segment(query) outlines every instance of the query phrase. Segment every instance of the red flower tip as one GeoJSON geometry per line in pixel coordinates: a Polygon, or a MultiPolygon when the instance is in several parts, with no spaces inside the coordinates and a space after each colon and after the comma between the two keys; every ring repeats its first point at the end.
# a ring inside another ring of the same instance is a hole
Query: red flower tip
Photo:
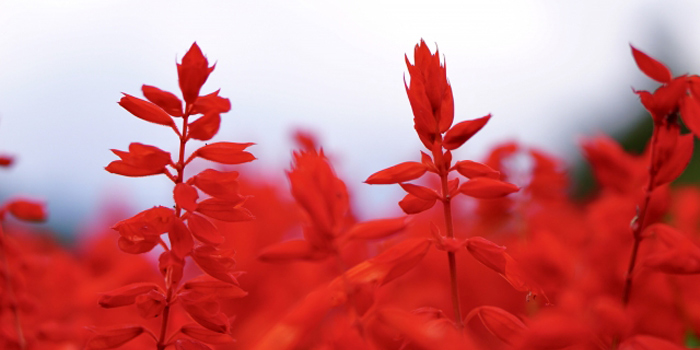
{"type": "Polygon", "coordinates": [[[634,58],[637,65],[642,72],[646,75],[652,79],[664,84],[672,82],[672,77],[671,73],[667,67],[660,62],[652,58],[646,54],[641,51],[630,45],[632,52],[634,58]]]}
{"type": "Polygon", "coordinates": [[[177,65],[179,79],[179,83],[185,102],[189,105],[193,104],[197,99],[201,88],[214,68],[214,66],[210,67],[206,58],[195,41],[187,53],[183,56],[182,63],[177,65]]]}

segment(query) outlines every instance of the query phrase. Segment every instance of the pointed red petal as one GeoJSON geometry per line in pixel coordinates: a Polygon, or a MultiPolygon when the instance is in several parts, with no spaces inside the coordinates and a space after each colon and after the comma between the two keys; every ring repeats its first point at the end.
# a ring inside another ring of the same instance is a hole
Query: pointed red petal
{"type": "Polygon", "coordinates": [[[698,102],[697,98],[700,98],[700,96],[685,96],[681,101],[681,115],[684,123],[690,130],[695,136],[700,138],[700,102],[698,102]]]}
{"type": "Polygon", "coordinates": [[[455,125],[445,134],[443,142],[443,148],[450,150],[457,149],[479,131],[487,123],[491,116],[490,113],[489,115],[476,119],[461,122],[455,125]]]}
{"type": "Polygon", "coordinates": [[[25,199],[13,199],[6,205],[9,212],[15,217],[21,220],[31,222],[44,222],[47,218],[47,214],[44,203],[25,199]]]}
{"type": "Polygon", "coordinates": [[[174,198],[176,205],[188,211],[195,211],[197,207],[196,201],[198,198],[198,194],[196,189],[190,185],[186,183],[178,183],[174,188],[174,198]]]}
{"type": "Polygon", "coordinates": [[[209,330],[192,323],[182,326],[180,332],[184,334],[197,340],[199,340],[209,344],[227,344],[235,341],[230,335],[213,332],[209,330]]]}
{"type": "Polygon", "coordinates": [[[435,199],[431,200],[426,200],[418,197],[409,193],[399,202],[399,205],[406,214],[416,214],[424,211],[429,209],[433,207],[436,201],[435,199]]]}
{"type": "Polygon", "coordinates": [[[241,207],[243,201],[236,202],[232,202],[215,198],[210,198],[203,201],[198,204],[197,211],[202,214],[211,218],[223,221],[232,222],[253,220],[254,217],[250,211],[245,208],[241,207]]]}
{"type": "Polygon", "coordinates": [[[192,213],[188,216],[187,221],[188,227],[195,238],[201,242],[206,244],[217,245],[223,243],[224,238],[214,224],[207,219],[195,213],[192,213]]]}
{"type": "Polygon", "coordinates": [[[527,329],[526,325],[518,318],[512,314],[500,308],[492,306],[481,306],[472,310],[466,318],[465,323],[469,321],[473,316],[478,315],[480,320],[489,332],[507,344],[514,345],[517,341],[527,329]]]}
{"type": "Polygon", "coordinates": [[[191,114],[207,114],[212,113],[216,114],[225,113],[230,111],[231,105],[229,99],[219,96],[219,90],[215,91],[215,92],[199,97],[195,103],[192,110],[191,114]]]}
{"type": "Polygon", "coordinates": [[[212,169],[206,169],[194,177],[194,185],[209,195],[218,198],[235,202],[240,201],[242,197],[239,191],[238,172],[233,171],[227,172],[219,171],[212,169]]]}
{"type": "Polygon", "coordinates": [[[495,198],[502,197],[515,192],[519,191],[519,189],[516,185],[487,177],[478,177],[469,180],[460,186],[459,191],[465,195],[477,198],[495,198]]]}
{"type": "Polygon", "coordinates": [[[172,252],[179,258],[182,259],[190,253],[194,247],[194,243],[192,235],[187,227],[184,223],[180,218],[175,218],[175,219],[169,232],[169,236],[171,245],[172,252]]]}
{"type": "Polygon", "coordinates": [[[204,146],[196,151],[197,156],[208,160],[226,164],[238,164],[252,161],[256,159],[251,153],[244,151],[244,150],[255,143],[216,142],[204,146]]]}
{"type": "Polygon", "coordinates": [[[182,63],[177,65],[179,84],[185,101],[188,105],[194,103],[198,97],[201,88],[206,81],[210,73],[213,71],[214,67],[208,67],[208,62],[195,41],[187,53],[183,56],[182,63]]]}
{"type": "Polygon", "coordinates": [[[380,171],[375,173],[368,178],[364,183],[371,184],[391,184],[413,180],[419,178],[427,171],[427,167],[423,163],[408,161],[410,162],[404,162],[380,171]]]}
{"type": "Polygon", "coordinates": [[[136,296],[136,305],[139,312],[140,316],[147,319],[151,318],[155,318],[161,315],[166,305],[166,298],[164,294],[156,290],[152,290],[147,293],[136,296]]]}
{"type": "Polygon", "coordinates": [[[188,138],[200,140],[205,141],[210,140],[219,130],[221,118],[219,113],[208,113],[188,125],[188,138]]]}
{"type": "Polygon", "coordinates": [[[464,161],[459,161],[453,166],[451,170],[455,170],[467,178],[484,177],[496,179],[500,179],[500,172],[493,169],[485,164],[469,160],[462,160],[464,161]]]}
{"type": "Polygon", "coordinates": [[[135,116],[144,120],[157,124],[168,126],[174,125],[174,123],[171,116],[166,113],[165,111],[155,104],[135,97],[125,93],[118,104],[135,116]]]}
{"type": "Polygon", "coordinates": [[[147,283],[136,283],[127,285],[103,294],[101,296],[99,300],[100,306],[107,308],[120,307],[130,305],[134,303],[137,296],[147,293],[153,290],[160,290],[160,287],[154,283],[147,283]]]}
{"type": "Polygon", "coordinates": [[[399,218],[374,220],[356,224],[345,234],[350,239],[372,239],[383,238],[403,230],[406,226],[406,217],[401,217],[399,218]]]}
{"type": "Polygon", "coordinates": [[[424,200],[431,201],[439,199],[440,195],[434,190],[430,188],[423,186],[407,183],[400,183],[400,185],[406,192],[424,200]]]}
{"type": "Polygon", "coordinates": [[[147,85],[142,85],[142,91],[145,97],[151,102],[157,105],[166,112],[172,116],[176,116],[179,117],[183,115],[182,108],[182,101],[173,94],[169,92],[160,89],[156,87],[147,85]]]}
{"type": "Polygon", "coordinates": [[[329,256],[328,253],[318,249],[305,240],[290,240],[269,246],[262,250],[258,257],[261,260],[267,262],[280,262],[292,260],[309,260],[311,261],[324,259],[329,256]]]}
{"type": "Polygon", "coordinates": [[[694,136],[691,134],[687,134],[679,137],[673,151],[670,154],[670,158],[666,159],[660,168],[654,179],[655,186],[659,186],[673,181],[682,174],[690,162],[693,154],[694,136]]]}
{"type": "Polygon", "coordinates": [[[657,81],[661,83],[667,83],[671,82],[672,78],[671,72],[669,70],[666,66],[641,51],[630,45],[632,52],[634,58],[637,65],[642,72],[646,75],[652,79],[657,81]]]}
{"type": "Polygon", "coordinates": [[[114,349],[128,342],[142,334],[145,329],[141,326],[125,326],[116,328],[101,330],[97,330],[95,336],[89,340],[85,348],[91,350],[114,349]]]}

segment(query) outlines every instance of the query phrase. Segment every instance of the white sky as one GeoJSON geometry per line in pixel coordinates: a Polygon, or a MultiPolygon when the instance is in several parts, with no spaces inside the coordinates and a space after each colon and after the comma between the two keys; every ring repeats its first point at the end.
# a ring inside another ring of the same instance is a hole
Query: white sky
{"type": "Polygon", "coordinates": [[[260,172],[281,177],[289,162],[291,150],[290,133],[296,126],[317,131],[326,150],[334,156],[337,171],[353,189],[360,212],[373,217],[396,209],[401,189],[360,184],[371,173],[405,160],[417,160],[420,144],[412,126],[412,116],[403,85],[404,56],[422,37],[434,48],[436,42],[445,58],[455,97],[456,122],[493,113],[490,123],[456,155],[462,159],[480,159],[492,145],[511,139],[539,147],[571,160],[577,157],[577,138],[606,129],[623,127],[641,108],[629,87],[654,88],[654,84],[636,69],[629,50],[629,43],[670,64],[676,74],[700,71],[700,3],[691,1],[658,2],[654,1],[323,1],[18,1],[0,0],[0,151],[18,156],[13,169],[0,173],[3,194],[22,193],[47,200],[54,224],[76,224],[107,200],[129,202],[135,210],[170,202],[170,184],[163,178],[126,178],[107,173],[103,168],[115,158],[109,148],[126,149],[130,141],[151,144],[175,152],[176,142],[171,130],[136,119],[116,104],[123,91],[140,97],[140,85],[149,84],[178,93],[175,65],[195,39],[216,68],[202,91],[220,90],[232,103],[232,111],[224,116],[218,140],[253,141],[257,164],[241,166],[241,171],[260,172]]]}

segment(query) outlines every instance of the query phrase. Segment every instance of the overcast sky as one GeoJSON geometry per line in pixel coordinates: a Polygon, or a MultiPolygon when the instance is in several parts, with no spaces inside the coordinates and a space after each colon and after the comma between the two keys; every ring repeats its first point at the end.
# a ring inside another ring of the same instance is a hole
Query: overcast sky
{"type": "Polygon", "coordinates": [[[29,1],[0,0],[0,151],[18,156],[16,166],[0,175],[3,195],[22,193],[48,200],[52,223],[74,225],[109,201],[127,202],[135,211],[171,201],[170,183],[161,178],[126,178],[107,173],[103,167],[116,158],[108,149],[126,149],[131,141],[152,144],[175,153],[177,142],[171,130],[137,119],[116,105],[122,91],[140,96],[140,86],[145,83],[178,93],[175,64],[195,40],[216,68],[202,91],[220,90],[232,103],[232,111],[224,116],[218,140],[257,142],[252,150],[259,160],[240,169],[280,177],[289,166],[292,129],[301,128],[317,132],[325,149],[333,155],[338,172],[354,190],[361,214],[372,217],[396,208],[401,189],[361,184],[369,174],[402,161],[418,159],[419,142],[412,125],[412,116],[403,85],[404,57],[422,37],[445,56],[455,99],[456,122],[492,114],[489,124],[456,155],[461,159],[479,159],[496,143],[513,140],[544,149],[570,160],[577,158],[577,139],[601,131],[624,127],[641,109],[630,87],[651,89],[655,84],[637,71],[629,50],[629,43],[671,65],[675,74],[700,72],[700,3],[691,1],[380,1],[376,0],[334,1],[29,1]]]}

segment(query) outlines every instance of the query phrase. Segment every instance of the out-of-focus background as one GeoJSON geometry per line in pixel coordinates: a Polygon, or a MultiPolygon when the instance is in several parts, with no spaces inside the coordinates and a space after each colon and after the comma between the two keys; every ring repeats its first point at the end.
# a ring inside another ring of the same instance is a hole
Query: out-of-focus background
{"type": "Polygon", "coordinates": [[[338,172],[352,189],[359,213],[367,218],[397,211],[401,190],[396,186],[369,186],[361,183],[371,173],[403,161],[419,159],[420,143],[413,129],[412,116],[403,83],[405,53],[412,59],[413,46],[422,38],[444,55],[455,98],[456,122],[493,113],[490,123],[456,154],[459,159],[481,159],[493,144],[513,140],[554,153],[573,166],[580,161],[579,138],[602,132],[623,135],[647,118],[631,89],[654,89],[657,85],[638,71],[630,53],[629,43],[668,64],[675,75],[700,72],[700,3],[691,1],[660,2],[656,1],[393,1],[361,0],[342,2],[314,1],[94,1],[88,0],[40,1],[0,0],[0,152],[17,156],[15,167],[0,173],[0,199],[20,193],[47,200],[51,217],[48,225],[66,235],[109,203],[121,203],[137,210],[171,202],[171,184],[162,177],[126,178],[108,173],[102,168],[116,158],[108,149],[127,149],[129,142],[142,142],[175,152],[177,143],[170,129],[136,119],[116,104],[123,92],[139,96],[142,83],[178,93],[175,65],[195,40],[216,68],[202,92],[218,90],[232,101],[232,111],[223,117],[222,128],[215,140],[250,141],[258,144],[251,149],[259,160],[239,167],[242,172],[259,174],[283,182],[293,145],[291,132],[299,128],[317,133],[324,148],[332,155],[338,172]]]}

